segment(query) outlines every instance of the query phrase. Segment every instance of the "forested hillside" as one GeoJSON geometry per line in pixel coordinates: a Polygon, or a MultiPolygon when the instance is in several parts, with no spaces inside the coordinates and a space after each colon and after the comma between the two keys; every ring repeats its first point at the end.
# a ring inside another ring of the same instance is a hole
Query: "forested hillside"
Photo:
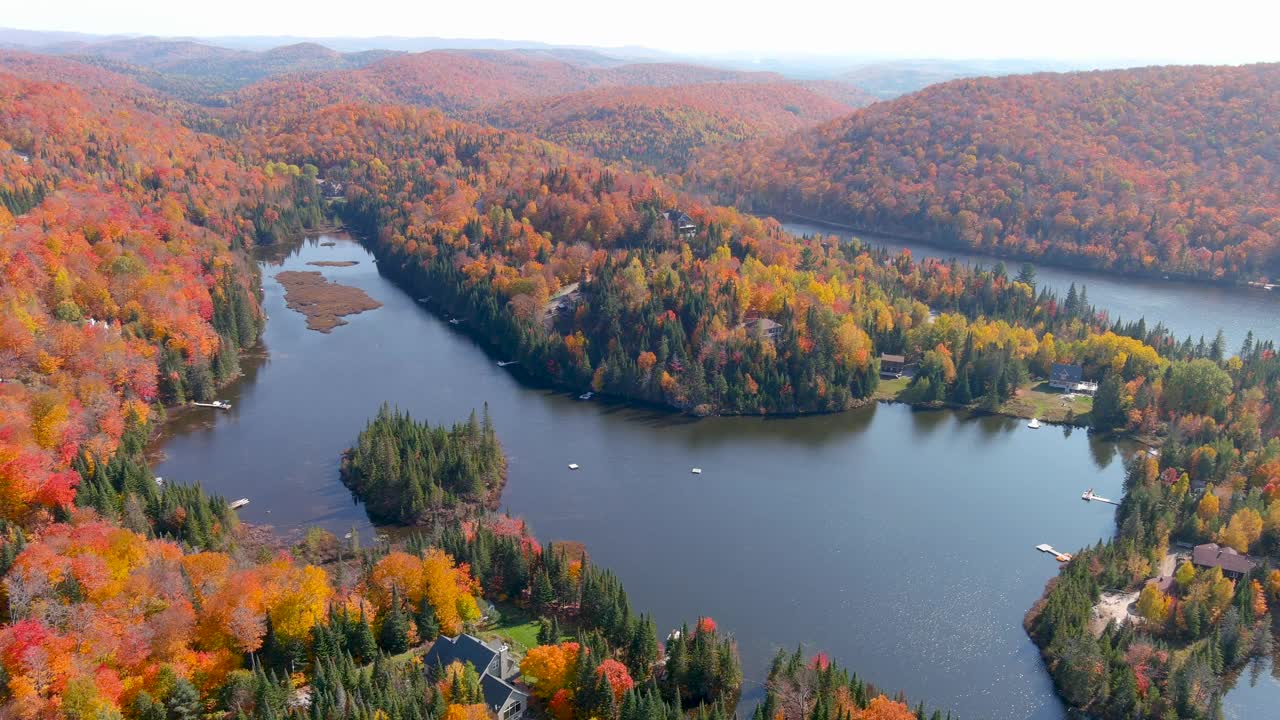
{"type": "Polygon", "coordinates": [[[1057,75],[1046,74],[954,81],[876,105],[819,128],[708,153],[688,175],[690,186],[710,189],[718,200],[755,210],[793,213],[1010,255],[1127,272],[1173,273],[1200,278],[1255,278],[1280,272],[1280,65],[1238,67],[1172,67],[1057,75]]]}
{"type": "MultiPolygon", "coordinates": [[[[241,106],[268,105],[288,96],[307,103],[304,107],[321,107],[329,104],[354,101],[412,104],[436,108],[455,114],[512,101],[551,97],[601,88],[669,88],[692,85],[721,84],[747,85],[760,84],[803,86],[774,73],[734,71],[675,63],[640,63],[603,67],[596,64],[575,64],[554,56],[514,51],[463,52],[457,51],[433,51],[389,57],[358,70],[280,76],[262,81],[233,94],[228,100],[241,106]]],[[[844,91],[842,82],[826,91],[855,94],[857,90],[844,91]]]]}
{"type": "Polygon", "coordinates": [[[657,88],[643,87],[612,87],[559,96],[511,102],[483,109],[473,116],[490,125],[522,131],[609,161],[629,161],[667,171],[683,169],[696,148],[787,133],[839,117],[852,108],[793,83],[768,83],[712,83],[657,88]]]}
{"type": "MultiPolygon", "coordinates": [[[[635,172],[533,136],[448,117],[497,102],[606,86],[776,81],[684,66],[575,67],[538,55],[427,53],[319,75],[276,78],[223,98],[229,107],[201,107],[103,68],[21,54],[0,54],[0,534],[4,627],[0,629],[0,699],[13,717],[400,717],[418,720],[480,720],[476,678],[459,665],[430,683],[389,656],[478,622],[477,594],[506,600],[538,614],[541,639],[526,658],[525,679],[557,719],[649,720],[691,712],[716,720],[732,715],[742,681],[734,641],[706,617],[674,637],[661,658],[652,620],[632,612],[619,581],[578,554],[541,547],[516,520],[480,516],[371,551],[318,532],[285,553],[245,542],[226,503],[193,487],[157,484],[146,466],[145,443],[165,405],[213,396],[262,329],[257,272],[246,251],[293,235],[335,213],[363,235],[384,273],[510,361],[526,380],[700,413],[827,413],[870,401],[879,383],[879,354],[902,353],[919,367],[897,399],[993,410],[1060,361],[1100,384],[1086,423],[1164,444],[1131,464],[1117,542],[1081,553],[1027,619],[1069,704],[1106,717],[1212,717],[1223,677],[1268,648],[1270,605],[1280,599],[1280,576],[1266,564],[1238,579],[1191,568],[1163,589],[1144,585],[1172,543],[1214,541],[1262,560],[1280,557],[1280,363],[1273,342],[1250,338],[1234,357],[1222,342],[1178,342],[1159,324],[1113,322],[1073,288],[1063,299],[1037,286],[1034,268],[976,268],[784,232],[776,222],[697,200],[673,177],[635,172]],[[1092,606],[1104,589],[1143,593],[1136,624],[1086,633],[1092,606]]],[[[1214,277],[1268,273],[1275,263],[1275,68],[1187,68],[957,82],[868,109],[816,131],[708,151],[691,176],[736,200],[1100,267],[1214,277]]],[[[494,491],[503,466],[495,431],[479,419],[446,431],[386,411],[358,438],[343,467],[380,516],[407,522],[494,491]]],[[[906,718],[910,711],[825,662],[779,655],[770,675],[762,718],[906,718]]],[[[660,156],[694,145],[657,122],[660,141],[634,141],[660,156]]],[[[585,129],[581,146],[605,156],[618,150],[585,129]]],[[[762,112],[751,119],[763,133],[789,120],[762,112]]],[[[685,89],[642,92],[697,105],[685,89]]]]}

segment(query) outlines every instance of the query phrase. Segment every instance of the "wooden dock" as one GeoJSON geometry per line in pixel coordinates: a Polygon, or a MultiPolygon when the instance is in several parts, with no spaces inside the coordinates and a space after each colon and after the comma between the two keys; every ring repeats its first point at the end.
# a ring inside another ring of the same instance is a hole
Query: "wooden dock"
{"type": "Polygon", "coordinates": [[[1120,503],[1116,501],[1094,494],[1091,489],[1086,491],[1081,495],[1082,500],[1089,502],[1094,501],[1118,506],[1120,503]]]}
{"type": "Polygon", "coordinates": [[[1066,562],[1072,560],[1072,554],[1060,552],[1048,544],[1041,544],[1036,546],[1037,550],[1044,552],[1053,556],[1060,562],[1066,562]]]}

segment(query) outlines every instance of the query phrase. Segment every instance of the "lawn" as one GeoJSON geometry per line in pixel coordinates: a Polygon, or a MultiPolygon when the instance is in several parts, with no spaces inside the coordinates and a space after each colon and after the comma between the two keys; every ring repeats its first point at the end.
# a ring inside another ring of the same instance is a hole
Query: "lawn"
{"type": "Polygon", "coordinates": [[[1092,397],[1077,395],[1068,401],[1065,395],[1042,382],[1032,382],[1022,387],[1015,396],[999,408],[1002,413],[1024,417],[1035,417],[1045,421],[1064,422],[1070,414],[1078,422],[1084,421],[1083,416],[1092,411],[1092,397]]]}
{"type": "Polygon", "coordinates": [[[889,379],[881,378],[873,395],[874,399],[884,401],[889,401],[896,400],[898,395],[905,389],[912,378],[904,377],[889,379]]]}
{"type": "Polygon", "coordinates": [[[521,654],[538,645],[537,638],[539,630],[539,620],[527,611],[507,603],[499,603],[495,606],[502,617],[499,621],[484,628],[480,633],[482,639],[500,638],[510,644],[512,648],[521,654]]]}
{"type": "MultiPolygon", "coordinates": [[[[1075,423],[1087,422],[1087,416],[1092,410],[1092,397],[1077,395],[1067,401],[1064,394],[1050,387],[1044,381],[1032,381],[1022,386],[1016,395],[999,408],[1000,413],[1018,417],[1035,418],[1051,422],[1065,422],[1070,414],[1075,423]]],[[[881,379],[873,396],[878,401],[895,401],[910,383],[911,377],[902,377],[894,379],[881,379]]]]}

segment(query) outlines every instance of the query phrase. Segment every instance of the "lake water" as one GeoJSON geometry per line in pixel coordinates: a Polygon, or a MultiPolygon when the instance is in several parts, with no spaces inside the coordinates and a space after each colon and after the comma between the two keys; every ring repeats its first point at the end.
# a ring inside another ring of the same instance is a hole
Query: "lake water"
{"type": "MultiPolygon", "coordinates": [[[[1121,495],[1124,447],[1058,428],[1027,429],[1022,421],[879,405],[843,414],[793,419],[713,418],[700,420],[595,402],[524,386],[459,331],[430,314],[378,273],[370,255],[351,239],[338,235],[305,241],[281,261],[265,264],[266,358],[245,362],[246,376],[225,392],[233,410],[178,409],[160,442],[157,473],[175,481],[200,481],[227,498],[250,497],[242,518],[287,532],[318,524],[340,534],[355,526],[368,533],[369,521],[338,480],[338,457],[385,400],[434,423],[451,423],[487,402],[510,462],[503,505],[528,520],[541,540],[583,540],[595,561],[620,575],[636,609],[654,614],[661,630],[706,613],[739,638],[747,678],[746,703],[757,699],[769,659],[778,648],[818,648],[882,687],[971,718],[1059,720],[1066,715],[1035,650],[1021,628],[1021,618],[1058,566],[1033,546],[1045,542],[1069,551],[1112,535],[1114,508],[1078,499],[1087,486],[1110,498],[1121,495]],[[362,288],[384,307],[354,317],[328,335],[307,330],[302,316],[286,309],[275,272],[316,269],[332,280],[362,288]],[[347,268],[307,266],[313,260],[354,260],[347,268]]],[[[1260,706],[1276,702],[1265,677],[1248,691],[1260,706]]]]}
{"type": "MultiPolygon", "coordinates": [[[[1060,297],[1065,297],[1070,285],[1087,286],[1088,300],[1097,308],[1107,310],[1111,319],[1134,320],[1145,318],[1149,327],[1161,321],[1180,339],[1190,336],[1196,341],[1202,336],[1210,343],[1220,328],[1224,331],[1229,353],[1235,353],[1251,329],[1258,338],[1278,339],[1276,315],[1280,310],[1280,292],[1254,288],[1199,284],[1183,281],[1124,277],[1120,275],[1065,268],[1033,263],[1037,270],[1037,285],[1057,290],[1060,297]]],[[[857,236],[871,244],[895,250],[909,249],[916,258],[933,257],[956,258],[960,263],[992,267],[1002,259],[993,256],[961,252],[916,241],[905,241],[864,233],[852,233],[812,224],[788,222],[783,227],[796,235],[857,236]]],[[[1016,275],[1022,262],[1005,259],[1010,275],[1016,275]]]]}

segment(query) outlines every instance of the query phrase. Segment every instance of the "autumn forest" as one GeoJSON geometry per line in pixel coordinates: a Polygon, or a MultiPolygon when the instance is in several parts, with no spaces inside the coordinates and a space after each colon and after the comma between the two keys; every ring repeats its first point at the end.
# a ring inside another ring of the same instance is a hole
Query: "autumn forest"
{"type": "Polygon", "coordinates": [[[1019,404],[1060,366],[1073,366],[1097,394],[1054,420],[1102,436],[1135,440],[1113,538],[1074,554],[1024,621],[1064,704],[1102,718],[1215,718],[1228,677],[1272,651],[1273,605],[1280,600],[1280,360],[1266,327],[1237,346],[1176,336],[1157,318],[1116,318],[1080,293],[1041,286],[1030,261],[1229,285],[1280,277],[1280,66],[1176,67],[955,80],[883,102],[851,83],[672,63],[622,63],[541,51],[335,52],[310,44],[258,53],[137,39],[53,54],[0,50],[0,700],[7,716],[187,720],[199,717],[481,720],[495,715],[481,667],[422,667],[424,647],[513,613],[531,628],[518,677],[538,718],[621,720],[877,720],[943,717],[834,662],[817,647],[778,651],[765,678],[745,678],[738,645],[752,627],[722,627],[705,615],[664,629],[579,542],[541,542],[523,520],[498,510],[509,466],[501,440],[522,430],[493,423],[481,397],[470,417],[413,417],[389,398],[334,463],[335,477],[381,528],[374,544],[317,530],[286,540],[239,521],[225,499],[199,486],[155,479],[148,447],[175,407],[217,399],[264,333],[263,277],[252,252],[328,228],[348,228],[377,259],[379,272],[462,330],[530,385],[697,417],[835,414],[884,400],[1030,418],[1019,404]],[[775,212],[990,252],[1009,260],[989,267],[888,251],[871,242],[787,233],[775,212]],[[1211,543],[1257,561],[1243,574],[1181,562],[1172,581],[1148,585],[1176,546],[1211,543]],[[1093,610],[1107,591],[1139,592],[1134,621],[1090,629],[1093,610]]]}

